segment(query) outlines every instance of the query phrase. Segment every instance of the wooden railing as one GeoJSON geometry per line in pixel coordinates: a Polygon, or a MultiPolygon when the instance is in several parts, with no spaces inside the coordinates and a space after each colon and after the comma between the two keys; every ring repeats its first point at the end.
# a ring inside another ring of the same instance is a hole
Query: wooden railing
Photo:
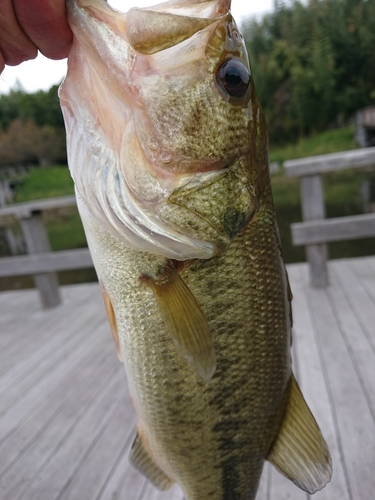
{"type": "Polygon", "coordinates": [[[42,211],[77,205],[74,196],[65,196],[63,197],[38,200],[10,205],[0,208],[0,218],[12,216],[19,220],[25,239],[28,255],[0,258],[0,277],[27,275],[33,275],[36,287],[38,289],[43,308],[51,308],[62,302],[56,272],[65,270],[80,269],[94,266],[88,249],[69,250],[52,252],[47,232],[42,217],[42,211]]]}
{"type": "MultiPolygon", "coordinates": [[[[328,254],[327,247],[328,242],[375,236],[375,214],[369,214],[338,218],[326,219],[322,179],[322,173],[348,168],[355,168],[375,165],[375,147],[288,161],[284,163],[286,175],[300,177],[301,181],[303,222],[291,225],[293,245],[305,245],[310,269],[310,279],[313,286],[323,287],[329,284],[327,265],[328,254]]],[[[52,252],[46,229],[42,217],[43,211],[76,205],[75,196],[66,196],[10,205],[0,208],[0,220],[11,215],[20,221],[26,244],[28,255],[0,258],[0,277],[27,275],[33,275],[44,308],[54,307],[60,303],[61,299],[56,272],[60,271],[92,267],[93,263],[88,248],[52,252]]]]}
{"type": "Polygon", "coordinates": [[[327,263],[328,258],[327,243],[337,241],[375,236],[375,213],[369,214],[326,219],[322,175],[324,173],[343,169],[375,166],[375,147],[287,161],[283,164],[287,176],[301,178],[301,197],[303,222],[292,224],[291,228],[293,245],[306,245],[306,252],[310,270],[310,281],[313,286],[320,287],[328,286],[329,282],[327,263]]]}

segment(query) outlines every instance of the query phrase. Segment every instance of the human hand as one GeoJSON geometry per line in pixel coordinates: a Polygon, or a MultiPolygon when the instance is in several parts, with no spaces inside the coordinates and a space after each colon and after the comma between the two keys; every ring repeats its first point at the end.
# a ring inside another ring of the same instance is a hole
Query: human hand
{"type": "Polygon", "coordinates": [[[39,50],[42,54],[51,59],[62,59],[68,55],[72,41],[72,33],[67,22],[65,0],[1,0],[0,17],[0,73],[4,69],[4,65],[15,66],[26,60],[33,59],[37,56],[39,50]]]}

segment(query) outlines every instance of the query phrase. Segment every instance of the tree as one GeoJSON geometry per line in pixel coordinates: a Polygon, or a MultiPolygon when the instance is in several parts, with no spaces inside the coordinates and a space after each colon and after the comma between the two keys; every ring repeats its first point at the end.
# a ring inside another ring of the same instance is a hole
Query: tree
{"type": "Polygon", "coordinates": [[[46,125],[63,128],[64,124],[61,110],[57,93],[58,86],[54,85],[47,91],[40,90],[34,93],[27,93],[19,86],[12,90],[7,94],[0,95],[0,126],[4,131],[14,119],[20,119],[24,121],[29,120],[33,120],[37,125],[41,126],[46,125]]]}
{"type": "Polygon", "coordinates": [[[49,125],[39,126],[31,120],[25,120],[17,119],[12,121],[8,128],[5,132],[0,133],[0,164],[11,164],[27,162],[36,162],[43,166],[59,161],[66,161],[65,135],[63,129],[49,125]]]}
{"type": "Polygon", "coordinates": [[[375,59],[374,55],[375,39],[375,2],[371,0],[310,0],[306,3],[292,0],[288,2],[275,2],[274,12],[265,16],[260,20],[250,20],[245,27],[244,33],[250,57],[256,87],[267,118],[271,142],[283,142],[333,126],[337,123],[348,118],[360,108],[375,103],[375,59]]]}
{"type": "Polygon", "coordinates": [[[37,162],[43,166],[56,161],[66,161],[66,148],[64,123],[57,93],[58,86],[54,85],[47,91],[38,91],[34,93],[26,93],[19,84],[7,94],[0,95],[0,164],[9,164],[23,162],[37,162]]]}

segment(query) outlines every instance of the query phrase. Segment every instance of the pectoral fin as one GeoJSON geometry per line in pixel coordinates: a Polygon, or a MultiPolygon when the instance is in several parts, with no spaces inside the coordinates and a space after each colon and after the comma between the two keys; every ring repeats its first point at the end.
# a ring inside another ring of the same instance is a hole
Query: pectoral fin
{"type": "Polygon", "coordinates": [[[161,490],[167,490],[174,484],[156,464],[147,449],[144,445],[138,432],[133,443],[130,455],[130,460],[134,467],[140,472],[157,488],[161,490]]]}
{"type": "Polygon", "coordinates": [[[157,280],[148,277],[144,277],[144,281],[150,286],[154,293],[159,305],[167,330],[179,351],[189,363],[197,369],[205,382],[208,382],[214,373],[216,366],[216,358],[210,329],[207,321],[201,309],[194,296],[187,286],[178,272],[173,266],[167,266],[161,277],[157,280]]]}
{"type": "Polygon", "coordinates": [[[322,489],[331,480],[332,470],[332,464],[330,454],[326,443],[315,420],[306,403],[296,381],[292,374],[290,400],[277,438],[267,458],[280,472],[291,480],[303,490],[311,494],[322,489]]]}

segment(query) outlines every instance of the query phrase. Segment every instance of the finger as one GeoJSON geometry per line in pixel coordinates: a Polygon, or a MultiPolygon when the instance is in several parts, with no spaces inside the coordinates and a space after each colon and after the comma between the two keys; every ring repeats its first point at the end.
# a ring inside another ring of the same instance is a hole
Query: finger
{"type": "Polygon", "coordinates": [[[37,48],[33,42],[28,37],[18,22],[16,16],[11,0],[2,0],[0,12],[0,48],[5,64],[12,66],[19,64],[26,60],[35,58],[37,55],[37,48]]]}
{"type": "Polygon", "coordinates": [[[25,32],[32,41],[45,56],[52,59],[61,59],[68,56],[72,41],[72,33],[67,22],[65,0],[13,0],[15,11],[19,22],[25,32]]]}
{"type": "Polygon", "coordinates": [[[2,54],[0,51],[0,75],[4,69],[5,65],[5,62],[2,54]]]}

